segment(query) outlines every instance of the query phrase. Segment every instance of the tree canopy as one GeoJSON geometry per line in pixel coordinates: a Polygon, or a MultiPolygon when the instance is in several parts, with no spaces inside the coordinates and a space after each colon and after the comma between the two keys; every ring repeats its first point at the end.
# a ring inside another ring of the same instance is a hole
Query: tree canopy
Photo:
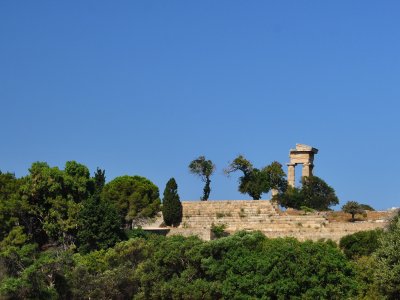
{"type": "Polygon", "coordinates": [[[262,193],[268,193],[272,189],[276,189],[279,193],[283,193],[286,189],[287,185],[284,172],[280,163],[274,162],[267,166],[261,169],[254,168],[251,162],[249,161],[241,155],[235,158],[225,170],[226,175],[240,170],[243,174],[239,179],[239,192],[250,195],[255,200],[260,200],[262,193]]]}
{"type": "Polygon", "coordinates": [[[121,222],[127,227],[133,227],[134,223],[142,218],[153,217],[160,209],[160,205],[159,190],[157,186],[149,180],[143,177],[137,176],[127,176],[121,176],[114,179],[105,185],[101,194],[101,198],[105,201],[109,201],[113,203],[117,209],[121,219],[121,222]]]}
{"type": "Polygon", "coordinates": [[[318,210],[327,210],[331,206],[335,205],[339,203],[338,199],[333,188],[320,178],[316,176],[312,176],[308,177],[302,177],[302,188],[288,187],[287,191],[278,195],[276,199],[280,205],[284,207],[288,207],[297,209],[301,209],[302,206],[318,210]]]}

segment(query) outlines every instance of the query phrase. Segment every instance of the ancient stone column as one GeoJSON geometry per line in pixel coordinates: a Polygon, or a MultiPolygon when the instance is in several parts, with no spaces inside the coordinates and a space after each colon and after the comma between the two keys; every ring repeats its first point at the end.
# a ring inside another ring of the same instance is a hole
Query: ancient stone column
{"type": "Polygon", "coordinates": [[[288,163],[287,165],[288,167],[288,185],[292,187],[295,187],[295,164],[288,163]]]}
{"type": "Polygon", "coordinates": [[[308,177],[312,175],[311,172],[312,172],[312,168],[310,163],[304,163],[302,169],[302,177],[308,177]]]}

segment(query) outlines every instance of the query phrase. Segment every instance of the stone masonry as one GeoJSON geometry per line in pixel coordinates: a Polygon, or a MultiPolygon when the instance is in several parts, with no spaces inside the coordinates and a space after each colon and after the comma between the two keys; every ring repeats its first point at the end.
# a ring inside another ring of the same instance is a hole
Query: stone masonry
{"type": "Polygon", "coordinates": [[[318,149],[312,147],[307,145],[301,144],[296,144],[296,148],[290,150],[289,157],[291,162],[287,164],[288,168],[288,184],[293,187],[295,186],[295,168],[297,164],[302,164],[302,177],[308,176],[312,176],[313,167],[314,155],[318,153],[318,149]]]}
{"type": "Polygon", "coordinates": [[[210,229],[213,224],[225,224],[226,228],[226,232],[231,233],[242,230],[251,231],[259,230],[269,237],[293,237],[302,240],[308,240],[331,239],[335,241],[339,241],[341,237],[355,232],[385,227],[388,221],[385,217],[380,220],[357,222],[330,222],[322,213],[317,213],[306,215],[291,215],[281,211],[274,205],[272,201],[262,200],[231,200],[229,201],[207,201],[183,202],[183,217],[182,222],[179,228],[171,228],[169,235],[179,234],[185,236],[196,235],[205,240],[211,239],[210,229]]]}

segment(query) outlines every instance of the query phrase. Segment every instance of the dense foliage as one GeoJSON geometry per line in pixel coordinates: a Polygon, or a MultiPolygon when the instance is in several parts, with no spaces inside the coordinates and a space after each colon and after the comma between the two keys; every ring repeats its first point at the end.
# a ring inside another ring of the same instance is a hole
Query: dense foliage
{"type": "Polygon", "coordinates": [[[78,213],[78,225],[81,229],[78,231],[77,238],[77,243],[81,252],[88,252],[99,249],[106,249],[112,246],[117,242],[123,239],[124,235],[120,218],[117,211],[112,203],[100,199],[99,194],[95,194],[84,201],[82,210],[78,213]]]}
{"type": "Polygon", "coordinates": [[[200,176],[203,182],[204,180],[205,184],[205,185],[203,189],[203,195],[201,198],[202,201],[208,201],[211,190],[210,183],[211,185],[211,180],[210,178],[213,173],[215,170],[215,166],[211,160],[207,160],[204,156],[199,156],[198,158],[193,160],[189,165],[189,171],[193,174],[200,176]]]}
{"type": "Polygon", "coordinates": [[[101,194],[101,198],[112,202],[116,206],[122,222],[127,228],[131,227],[132,228],[144,218],[153,217],[160,209],[160,204],[159,191],[158,187],[149,180],[143,177],[137,176],[129,176],[121,176],[114,179],[105,185],[101,194]]]}
{"type": "Polygon", "coordinates": [[[308,177],[302,177],[302,184],[301,188],[292,187],[288,187],[285,193],[278,194],[275,198],[278,202],[278,203],[284,207],[289,207],[297,209],[301,209],[302,206],[318,210],[327,210],[331,206],[335,205],[339,203],[338,199],[333,188],[327,184],[324,180],[316,176],[312,176],[308,177]]]}
{"type": "Polygon", "coordinates": [[[250,195],[255,200],[260,200],[262,193],[268,193],[272,189],[274,189],[281,193],[285,191],[287,186],[286,175],[282,168],[281,164],[277,162],[274,162],[270,165],[263,168],[262,169],[254,168],[251,162],[246,159],[240,154],[225,170],[226,175],[240,170],[243,174],[239,179],[239,192],[250,195]]]}
{"type": "Polygon", "coordinates": [[[178,194],[178,187],[176,182],[174,178],[171,178],[167,183],[163,195],[163,205],[162,209],[164,222],[166,226],[177,226],[181,223],[182,219],[182,205],[180,201],[180,198],[178,194]]]}
{"type": "Polygon", "coordinates": [[[249,298],[280,299],[296,298],[315,299],[342,299],[357,294],[356,274],[350,263],[335,246],[322,242],[309,242],[301,243],[294,239],[267,239],[262,233],[239,233],[232,236],[209,242],[204,242],[195,237],[185,238],[178,236],[168,238],[162,237],[136,238],[121,242],[107,250],[95,251],[85,255],[66,252],[47,251],[40,254],[33,261],[31,252],[26,257],[31,260],[18,276],[9,276],[2,283],[0,289],[1,294],[21,299],[25,298],[104,299],[116,298],[135,299],[241,299],[249,298]]]}
{"type": "Polygon", "coordinates": [[[381,244],[375,253],[376,263],[376,276],[378,285],[382,293],[388,297],[388,299],[400,299],[400,224],[400,219],[398,214],[392,222],[387,233],[381,237],[380,242],[381,244]]]}
{"type": "Polygon", "coordinates": [[[348,235],[341,238],[339,245],[342,250],[347,257],[353,259],[364,256],[370,256],[374,252],[375,252],[379,245],[379,239],[382,234],[382,230],[372,230],[368,231],[363,231],[348,235]]]}
{"type": "MultiPolygon", "coordinates": [[[[390,299],[400,299],[400,220],[397,214],[386,231],[374,231],[357,233],[343,238],[338,248],[334,242],[300,242],[292,238],[269,239],[259,232],[240,232],[228,237],[223,225],[213,225],[213,233],[218,239],[206,242],[195,237],[185,238],[181,236],[166,237],[151,235],[138,228],[122,233],[122,228],[136,219],[154,215],[160,204],[157,187],[147,179],[137,176],[122,176],[105,185],[105,171],[98,169],[92,178],[86,166],[73,162],[67,162],[63,170],[41,162],[34,163],[25,177],[17,178],[11,173],[0,173],[0,299],[390,299]]],[[[307,189],[288,189],[284,195],[291,193],[296,203],[305,203],[308,208],[322,196],[330,193],[330,203],[335,202],[334,191],[328,188],[319,179],[305,182],[307,189]]],[[[271,165],[267,181],[270,188],[284,186],[278,165],[271,165]]],[[[176,182],[172,178],[167,184],[164,194],[164,206],[170,198],[179,201],[176,182]]]]}
{"type": "MultiPolygon", "coordinates": [[[[0,172],[0,279],[9,276],[18,276],[19,280],[23,279],[22,274],[32,269],[31,265],[46,249],[55,249],[59,251],[80,251],[84,253],[98,249],[105,249],[126,238],[121,225],[121,218],[112,201],[102,191],[105,184],[105,170],[98,169],[92,178],[87,167],[74,161],[68,161],[63,170],[56,167],[50,167],[46,162],[37,162],[33,163],[27,176],[18,179],[13,174],[0,172]]],[[[143,195],[148,189],[150,196],[155,195],[158,199],[158,188],[143,177],[134,177],[139,182],[131,192],[143,195]]],[[[138,210],[138,214],[154,209],[159,206],[159,202],[148,204],[144,201],[142,211],[138,210]]],[[[26,282],[35,283],[28,276],[26,282]]]]}

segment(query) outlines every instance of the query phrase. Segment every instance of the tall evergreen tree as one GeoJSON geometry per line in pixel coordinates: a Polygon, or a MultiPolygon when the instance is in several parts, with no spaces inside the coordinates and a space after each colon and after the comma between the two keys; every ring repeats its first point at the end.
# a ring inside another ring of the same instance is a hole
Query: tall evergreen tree
{"type": "Polygon", "coordinates": [[[105,184],[105,170],[103,170],[97,167],[96,171],[94,175],[94,192],[97,193],[101,193],[102,190],[105,184]]]}
{"type": "Polygon", "coordinates": [[[167,183],[163,195],[163,206],[162,210],[163,214],[164,222],[167,226],[178,226],[182,220],[182,205],[180,201],[180,198],[178,194],[178,188],[175,179],[171,178],[167,183]]]}
{"type": "Polygon", "coordinates": [[[79,230],[77,236],[79,251],[85,253],[99,249],[106,249],[112,246],[123,238],[123,232],[121,228],[121,223],[120,218],[116,209],[111,203],[100,199],[100,195],[97,192],[83,203],[83,208],[80,212],[78,218],[79,230]]]}

